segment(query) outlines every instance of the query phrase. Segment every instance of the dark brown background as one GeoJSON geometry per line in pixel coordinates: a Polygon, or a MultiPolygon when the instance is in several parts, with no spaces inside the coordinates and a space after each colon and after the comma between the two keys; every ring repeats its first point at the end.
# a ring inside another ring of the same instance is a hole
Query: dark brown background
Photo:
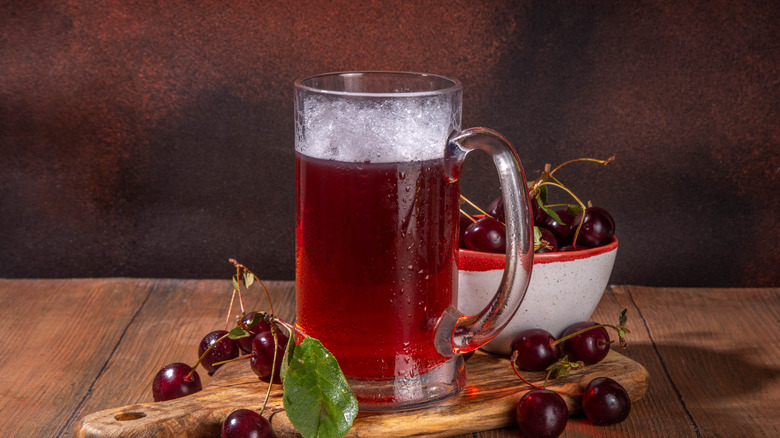
{"type": "MultiPolygon", "coordinates": [[[[222,1],[21,1],[3,2],[0,15],[0,277],[140,276],[229,278],[228,257],[236,257],[265,278],[290,279],[294,276],[294,198],[292,83],[296,78],[328,71],[373,69],[424,71],[458,77],[464,84],[464,126],[484,125],[501,131],[514,142],[531,178],[545,166],[580,156],[618,157],[613,168],[580,163],[558,174],[581,196],[614,212],[621,246],[611,282],[653,285],[702,286],[780,286],[780,212],[779,2],[679,1],[548,2],[222,1]]],[[[491,165],[484,157],[469,157],[463,188],[465,195],[486,205],[499,191],[491,165]]]]}

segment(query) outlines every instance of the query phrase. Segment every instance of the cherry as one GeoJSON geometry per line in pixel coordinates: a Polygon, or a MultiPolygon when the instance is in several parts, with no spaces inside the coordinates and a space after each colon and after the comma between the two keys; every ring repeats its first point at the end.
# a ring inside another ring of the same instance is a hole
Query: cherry
{"type": "Polygon", "coordinates": [[[594,378],[588,385],[582,399],[582,408],[587,418],[596,425],[604,426],[619,423],[626,419],[629,414],[631,407],[630,397],[627,392],[618,382],[606,377],[594,378]]]}
{"type": "Polygon", "coordinates": [[[238,409],[229,414],[222,426],[221,431],[221,438],[269,438],[274,436],[273,430],[268,420],[253,410],[245,409],[238,409]]]}
{"type": "Polygon", "coordinates": [[[567,245],[565,246],[559,247],[558,251],[561,252],[578,251],[585,250],[589,249],[587,247],[579,245],[567,245]]]}
{"type": "Polygon", "coordinates": [[[582,220],[582,225],[579,232],[576,243],[590,248],[602,246],[610,242],[614,236],[615,230],[615,224],[614,220],[608,211],[600,207],[589,207],[575,217],[572,227],[572,233],[582,220]]]}
{"type": "Polygon", "coordinates": [[[466,249],[465,238],[465,232],[469,225],[475,222],[465,216],[461,215],[459,221],[459,247],[466,249]]]}
{"type": "MultiPolygon", "coordinates": [[[[573,362],[582,362],[586,365],[591,365],[600,362],[606,356],[610,349],[610,337],[605,327],[598,327],[586,331],[569,339],[562,341],[561,346],[563,354],[567,355],[569,360],[573,362]]],[[[561,339],[592,326],[598,325],[596,322],[584,321],[569,326],[562,334],[561,339]]]]}
{"type": "Polygon", "coordinates": [[[280,372],[284,354],[286,350],[288,342],[288,337],[277,328],[276,333],[278,343],[274,349],[275,343],[271,330],[262,332],[254,336],[252,340],[252,356],[250,360],[250,364],[252,369],[261,380],[268,382],[273,371],[274,376],[273,383],[281,383],[280,372]],[[274,350],[276,350],[276,359],[274,367],[274,350]]]}
{"type": "Polygon", "coordinates": [[[250,332],[250,336],[238,339],[237,341],[240,349],[246,353],[250,353],[252,350],[252,338],[259,333],[270,330],[270,326],[264,319],[254,325],[250,325],[254,317],[257,312],[252,312],[248,313],[242,318],[241,323],[250,332]]]}
{"type": "Polygon", "coordinates": [[[558,221],[551,216],[547,215],[546,216],[541,224],[545,228],[549,229],[555,236],[559,246],[569,245],[573,238],[573,232],[572,225],[574,222],[575,216],[567,210],[562,209],[555,212],[561,221],[558,221]]]}
{"type": "Polygon", "coordinates": [[[551,231],[545,228],[539,226],[539,230],[541,234],[542,246],[534,252],[539,253],[553,252],[558,251],[559,248],[556,237],[554,235],[551,231]]]}
{"type": "Polygon", "coordinates": [[[213,364],[238,357],[239,353],[239,348],[235,341],[227,337],[220,339],[229,333],[224,330],[217,330],[209,333],[201,340],[198,349],[198,356],[202,357],[201,364],[210,374],[217,370],[221,365],[214,366],[213,364]],[[210,346],[212,348],[206,353],[210,346]]]}
{"type": "Polygon", "coordinates": [[[492,217],[483,217],[476,222],[471,224],[466,228],[464,236],[465,245],[467,249],[478,251],[496,253],[501,253],[505,252],[505,227],[501,222],[492,217]]]}
{"type": "Polygon", "coordinates": [[[557,345],[554,344],[555,340],[554,336],[546,330],[540,329],[529,329],[520,333],[513,340],[511,344],[512,357],[517,368],[526,371],[543,371],[549,366],[557,361],[560,356],[560,351],[557,345]]]}
{"type": "Polygon", "coordinates": [[[505,222],[505,217],[503,197],[499,196],[488,206],[487,213],[501,222],[505,222]]]}
{"type": "Polygon", "coordinates": [[[565,429],[568,419],[568,410],[565,402],[559,394],[553,391],[544,389],[534,389],[523,395],[516,407],[516,419],[521,432],[527,438],[547,438],[558,437],[565,429]]]}
{"type": "Polygon", "coordinates": [[[548,216],[546,212],[541,208],[540,208],[538,199],[534,197],[531,200],[531,207],[533,218],[533,224],[539,226],[543,226],[545,221],[548,216]]]}
{"type": "Polygon", "coordinates": [[[165,366],[154,376],[152,388],[153,397],[156,402],[174,399],[186,396],[202,390],[202,386],[200,378],[197,372],[188,365],[176,362],[165,366]]]}

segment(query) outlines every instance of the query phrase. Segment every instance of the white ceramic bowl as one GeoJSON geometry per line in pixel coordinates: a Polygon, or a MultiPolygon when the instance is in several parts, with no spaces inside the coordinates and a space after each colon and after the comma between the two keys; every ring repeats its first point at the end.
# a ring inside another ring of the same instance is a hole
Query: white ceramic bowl
{"type": "MultiPolygon", "coordinates": [[[[615,237],[610,244],[601,247],[578,251],[535,254],[530,283],[523,302],[513,318],[497,337],[482,348],[487,351],[509,355],[511,342],[521,331],[532,328],[543,328],[557,338],[570,324],[588,320],[601,299],[609,280],[617,253],[618,241],[615,237]]],[[[460,311],[468,315],[479,313],[496,292],[503,274],[505,259],[504,254],[485,253],[460,249],[459,255],[459,281],[458,306],[460,311]]]]}

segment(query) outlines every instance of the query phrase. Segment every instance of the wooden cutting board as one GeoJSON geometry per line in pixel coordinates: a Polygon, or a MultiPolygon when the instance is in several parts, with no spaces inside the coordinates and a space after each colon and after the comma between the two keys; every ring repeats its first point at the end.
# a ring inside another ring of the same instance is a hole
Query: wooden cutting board
{"type": "MultiPolygon", "coordinates": [[[[348,436],[408,436],[413,435],[448,436],[495,429],[515,425],[514,412],[517,401],[532,388],[518,379],[511,369],[508,358],[479,351],[467,362],[467,386],[459,395],[432,406],[413,410],[387,413],[359,413],[348,436]]],[[[77,428],[77,437],[117,437],[121,436],[150,437],[219,437],[221,424],[228,414],[238,408],[260,409],[268,385],[258,380],[245,362],[228,363],[218,370],[204,390],[186,397],[165,402],[130,405],[93,413],[83,418],[77,428]]],[[[548,384],[549,389],[572,394],[581,393],[589,381],[596,377],[604,376],[612,378],[625,387],[634,402],[645,394],[649,384],[649,374],[642,365],[613,350],[602,362],[582,369],[548,384]]],[[[278,437],[299,436],[290,423],[283,410],[281,384],[273,388],[264,415],[269,419],[278,437]]],[[[580,397],[563,394],[571,414],[577,411],[580,397]]],[[[536,384],[543,382],[545,373],[522,373],[526,380],[536,384]]]]}

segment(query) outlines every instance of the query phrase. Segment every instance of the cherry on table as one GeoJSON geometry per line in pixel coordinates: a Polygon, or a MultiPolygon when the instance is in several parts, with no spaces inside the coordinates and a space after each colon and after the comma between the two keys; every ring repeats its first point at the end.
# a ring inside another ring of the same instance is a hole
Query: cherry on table
{"type": "Polygon", "coordinates": [[[274,436],[273,430],[268,420],[255,411],[247,409],[238,409],[229,414],[222,426],[221,431],[221,438],[269,438],[274,436]]]}
{"type": "Polygon", "coordinates": [[[244,316],[241,321],[241,324],[246,326],[247,332],[248,330],[251,336],[237,339],[238,346],[244,353],[251,353],[252,349],[252,338],[259,333],[270,330],[270,326],[264,319],[254,325],[250,325],[254,317],[257,312],[253,311],[244,316]]]}
{"type": "Polygon", "coordinates": [[[552,438],[560,436],[565,429],[568,419],[568,410],[565,402],[559,394],[553,391],[544,389],[535,389],[525,393],[516,406],[516,419],[521,432],[526,438],[552,438]]]}
{"type": "Polygon", "coordinates": [[[214,363],[225,361],[238,357],[239,353],[239,348],[235,341],[226,337],[221,340],[219,339],[228,334],[226,330],[218,330],[208,333],[201,341],[198,348],[198,357],[202,356],[201,365],[211,374],[222,365],[213,366],[214,363]],[[211,346],[211,349],[204,355],[204,354],[211,346]]]}
{"type": "Polygon", "coordinates": [[[278,342],[276,345],[271,330],[262,332],[254,336],[252,340],[252,356],[250,360],[250,364],[252,369],[261,380],[268,382],[273,371],[274,376],[273,383],[281,383],[280,372],[284,354],[288,344],[288,337],[277,328],[276,335],[278,342]],[[276,350],[276,359],[274,367],[274,350],[276,350]]]}
{"type": "Polygon", "coordinates": [[[165,366],[154,376],[152,388],[153,397],[156,402],[170,400],[186,396],[202,390],[202,386],[200,378],[197,372],[192,369],[189,365],[177,362],[165,366]]]}
{"type": "Polygon", "coordinates": [[[582,408],[587,418],[596,425],[604,426],[619,423],[626,419],[630,412],[631,406],[630,398],[624,387],[612,379],[605,377],[594,378],[588,385],[582,399],[582,408]]]}
{"type": "Polygon", "coordinates": [[[555,340],[554,336],[546,330],[536,328],[522,331],[513,340],[511,344],[512,357],[514,358],[516,367],[521,370],[526,371],[543,371],[550,365],[556,362],[560,356],[560,351],[557,345],[554,344],[555,340]]]}
{"type": "MultiPolygon", "coordinates": [[[[603,327],[596,327],[562,342],[561,347],[562,353],[568,356],[569,361],[576,362],[580,361],[587,365],[591,365],[599,362],[605,358],[610,349],[610,338],[607,330],[603,327]]],[[[590,327],[598,325],[596,322],[584,321],[573,324],[566,329],[561,336],[561,339],[565,337],[590,327]]]]}

